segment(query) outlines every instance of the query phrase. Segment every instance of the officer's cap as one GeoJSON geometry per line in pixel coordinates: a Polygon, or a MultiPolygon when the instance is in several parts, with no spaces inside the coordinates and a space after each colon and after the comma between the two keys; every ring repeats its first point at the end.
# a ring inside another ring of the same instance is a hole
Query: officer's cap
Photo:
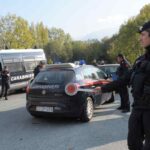
{"type": "Polygon", "coordinates": [[[143,26],[140,27],[138,32],[140,33],[149,29],[150,29],[150,21],[149,21],[145,23],[144,22],[143,26]]]}

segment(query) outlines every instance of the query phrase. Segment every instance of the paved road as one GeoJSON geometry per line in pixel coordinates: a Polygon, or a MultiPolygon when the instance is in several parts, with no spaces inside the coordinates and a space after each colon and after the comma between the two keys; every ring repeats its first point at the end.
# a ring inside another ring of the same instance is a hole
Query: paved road
{"type": "Polygon", "coordinates": [[[0,150],[127,150],[126,137],[127,139],[127,125],[129,114],[130,113],[124,114],[115,109],[119,106],[118,96],[116,96],[116,101],[112,104],[103,105],[95,110],[94,118],[91,122],[87,123],[82,123],[78,120],[70,119],[59,118],[55,118],[47,119],[49,118],[36,119],[30,116],[27,112],[25,108],[25,93],[16,94],[10,95],[8,101],[2,100],[0,102],[0,150]]]}

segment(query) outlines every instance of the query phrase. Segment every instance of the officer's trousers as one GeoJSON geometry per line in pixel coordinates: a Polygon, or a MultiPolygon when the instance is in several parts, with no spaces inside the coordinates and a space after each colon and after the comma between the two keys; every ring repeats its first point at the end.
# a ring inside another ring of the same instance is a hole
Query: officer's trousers
{"type": "Polygon", "coordinates": [[[121,100],[121,108],[126,109],[130,109],[129,95],[127,86],[123,86],[119,88],[119,93],[121,100]]]}
{"type": "Polygon", "coordinates": [[[133,109],[130,116],[129,120],[128,129],[129,127],[128,134],[128,146],[129,150],[150,150],[150,109],[137,109],[133,108],[133,109]]]}
{"type": "Polygon", "coordinates": [[[0,97],[3,97],[3,95],[6,99],[8,91],[9,87],[8,83],[6,82],[3,83],[2,81],[2,86],[1,93],[0,97]]]}

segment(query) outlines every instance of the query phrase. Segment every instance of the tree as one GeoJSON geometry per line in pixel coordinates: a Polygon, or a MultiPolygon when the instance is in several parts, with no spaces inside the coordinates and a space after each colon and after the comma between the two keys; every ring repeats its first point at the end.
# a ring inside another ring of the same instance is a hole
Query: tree
{"type": "Polygon", "coordinates": [[[0,47],[4,49],[5,47],[12,48],[28,48],[32,47],[33,43],[32,34],[30,33],[30,29],[27,21],[26,21],[20,17],[16,17],[15,15],[8,15],[4,17],[1,17],[0,22],[0,41],[1,45],[0,47]]]}
{"type": "Polygon", "coordinates": [[[53,62],[57,62],[62,61],[60,62],[65,62],[69,61],[72,57],[72,43],[71,45],[72,40],[70,35],[69,34],[65,34],[65,33],[62,29],[52,28],[49,31],[49,43],[46,45],[45,50],[46,53],[48,58],[52,58],[53,62]]]}
{"type": "Polygon", "coordinates": [[[11,48],[29,48],[33,47],[34,41],[33,37],[30,31],[30,28],[27,21],[26,21],[20,17],[18,17],[15,22],[15,27],[13,33],[14,33],[13,37],[13,41],[11,45],[11,48]]]}
{"type": "Polygon", "coordinates": [[[47,44],[49,40],[49,36],[48,29],[46,26],[45,28],[42,22],[39,23],[35,26],[35,30],[34,28],[32,29],[34,40],[35,38],[36,43],[34,44],[38,47],[36,48],[44,48],[46,44],[47,44]]]}
{"type": "Polygon", "coordinates": [[[150,4],[148,4],[143,7],[138,15],[134,17],[128,19],[128,21],[123,24],[120,28],[119,32],[115,37],[110,44],[109,53],[109,55],[113,56],[113,57],[119,53],[123,53],[128,59],[131,63],[133,63],[137,57],[143,53],[144,51],[142,47],[140,46],[139,39],[138,28],[145,22],[149,20],[150,20],[150,4]]]}
{"type": "Polygon", "coordinates": [[[87,53],[86,54],[87,50],[86,52],[87,48],[87,43],[83,41],[73,41],[72,44],[72,48],[73,54],[72,61],[77,61],[83,59],[85,59],[87,61],[86,57],[87,53]]]}
{"type": "Polygon", "coordinates": [[[5,17],[1,17],[0,20],[0,47],[1,49],[5,49],[5,47],[8,47],[8,49],[11,45],[13,39],[13,35],[15,26],[15,22],[17,18],[16,17],[15,15],[8,15],[5,17]]]}

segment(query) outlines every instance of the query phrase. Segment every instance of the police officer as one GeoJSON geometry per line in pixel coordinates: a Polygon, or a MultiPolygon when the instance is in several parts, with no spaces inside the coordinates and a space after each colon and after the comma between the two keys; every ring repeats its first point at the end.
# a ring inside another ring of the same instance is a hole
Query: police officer
{"type": "Polygon", "coordinates": [[[8,89],[10,88],[10,84],[9,79],[10,76],[7,66],[4,66],[4,68],[1,73],[2,81],[2,82],[1,96],[0,97],[2,98],[4,94],[5,100],[8,100],[7,95],[8,89]]]}
{"type": "Polygon", "coordinates": [[[35,68],[33,74],[34,72],[34,79],[40,71],[40,70],[44,68],[44,64],[41,60],[39,63],[35,68]]]}
{"type": "MultiPolygon", "coordinates": [[[[122,110],[123,113],[129,112],[130,111],[130,107],[129,96],[128,89],[127,85],[122,85],[124,86],[118,87],[118,91],[120,96],[121,102],[121,106],[116,109],[122,110]]],[[[122,54],[118,54],[117,57],[117,61],[120,65],[117,70],[116,73],[117,77],[120,78],[121,78],[128,73],[128,70],[130,66],[129,65],[126,60],[122,54]]]]}
{"type": "Polygon", "coordinates": [[[141,46],[142,45],[145,49],[145,54],[136,59],[135,63],[134,63],[133,67],[129,73],[123,77],[107,85],[102,87],[96,88],[96,90],[99,90],[103,92],[106,92],[114,90],[115,88],[119,86],[126,85],[130,82],[131,83],[132,91],[133,99],[134,97],[133,107],[129,120],[128,129],[129,127],[128,136],[128,146],[129,150],[150,150],[150,21],[148,21],[139,29],[141,46]]]}

